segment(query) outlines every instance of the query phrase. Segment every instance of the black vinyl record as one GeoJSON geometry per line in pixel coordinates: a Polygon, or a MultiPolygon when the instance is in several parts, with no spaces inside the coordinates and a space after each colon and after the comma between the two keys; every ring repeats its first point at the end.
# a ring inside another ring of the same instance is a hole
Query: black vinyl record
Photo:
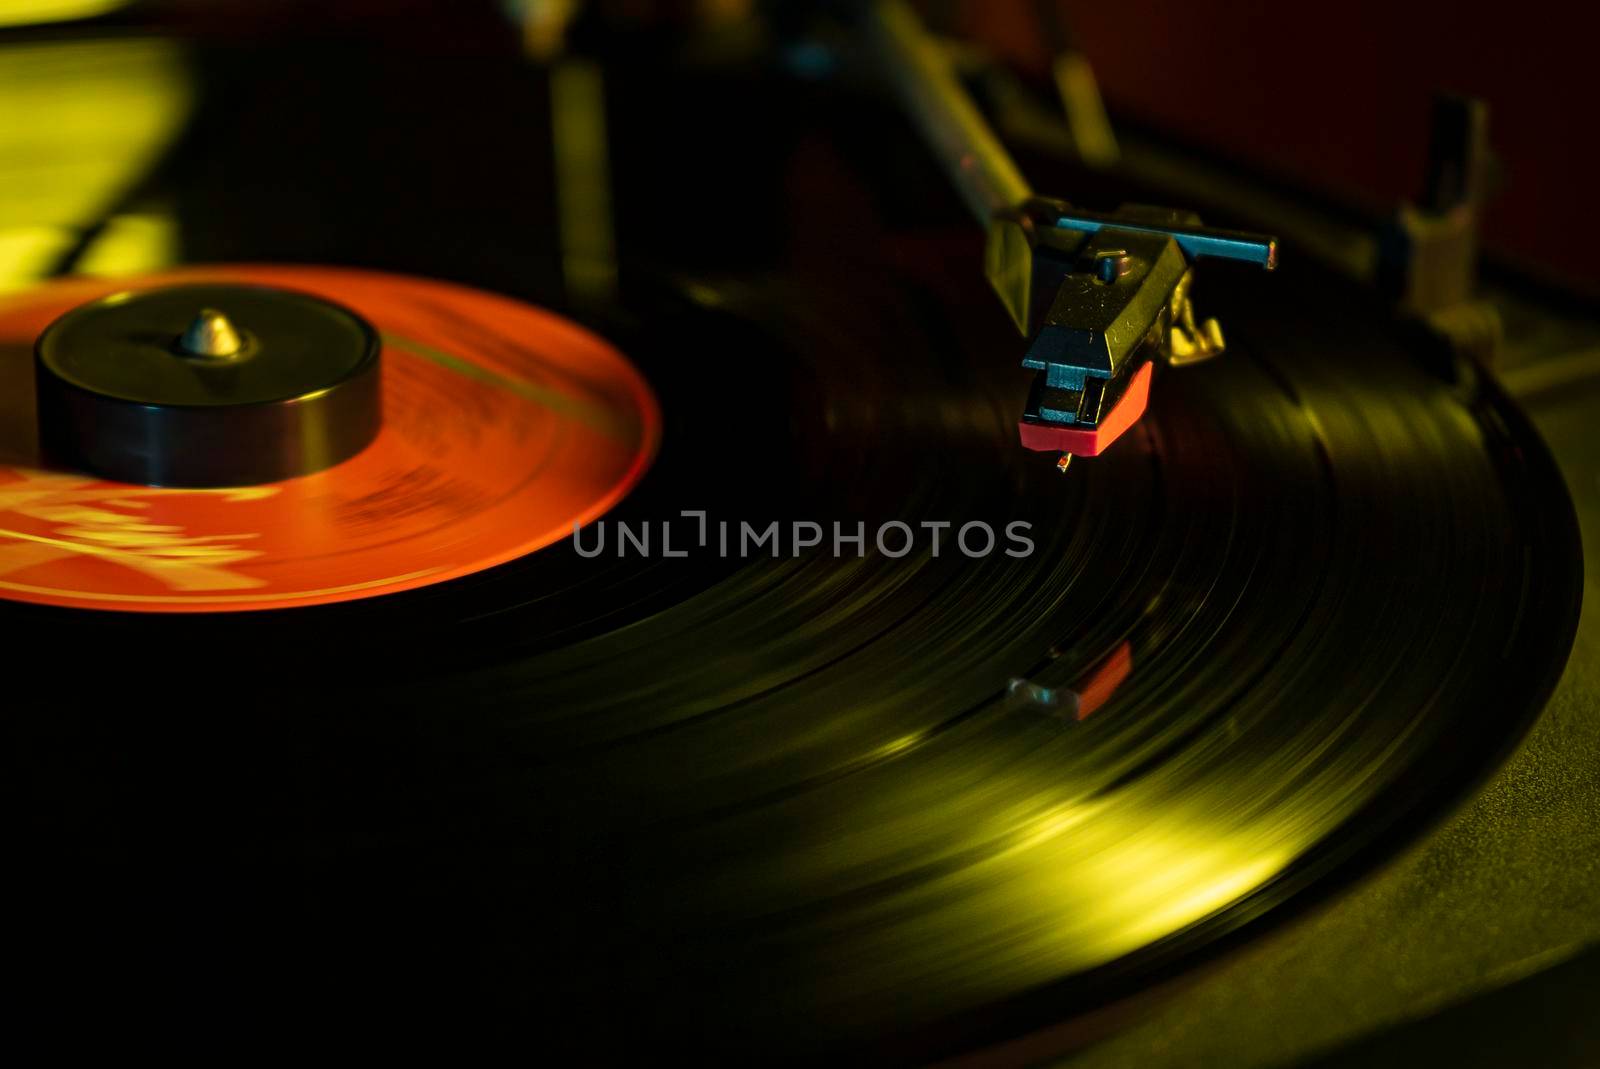
{"type": "MultiPolygon", "coordinates": [[[[19,806],[13,967],[41,1010],[164,1030],[204,1021],[246,1036],[320,1026],[513,1030],[528,1046],[602,1059],[684,1053],[767,1061],[867,1053],[904,1061],[996,1048],[1155,987],[1369,867],[1444,813],[1514,745],[1565,663],[1582,587],[1573,507],[1542,443],[1490,380],[1435,360],[1367,295],[1285,253],[1276,276],[1205,270],[1195,300],[1226,329],[1230,350],[1207,365],[1158,372],[1149,414],[1107,453],[1058,475],[1052,457],[1020,449],[1021,344],[981,281],[981,235],[962,223],[905,130],[851,98],[820,109],[816,89],[672,78],[634,61],[606,85],[621,296],[574,312],[608,335],[654,387],[665,423],[654,467],[606,518],[611,540],[592,557],[567,540],[502,566],[405,593],[304,609],[162,617],[0,602],[9,676],[4,722],[19,806]],[[775,523],[783,551],[739,549],[738,533],[775,523]],[[996,533],[989,552],[962,553],[959,528],[978,522],[996,533]],[[911,553],[886,553],[875,534],[896,522],[915,535],[911,553]],[[618,525],[651,532],[653,552],[618,553],[618,525]],[[822,544],[793,552],[795,524],[818,525],[822,544]]],[[[551,304],[560,284],[545,155],[546,88],[524,67],[435,58],[320,46],[199,56],[202,110],[148,185],[172,201],[189,260],[354,263],[455,280],[551,304]]]]}
{"type": "Polygon", "coordinates": [[[553,1041],[607,1054],[666,1049],[804,1055],[862,1048],[919,1058],[1012,1039],[1141,989],[1227,943],[1231,932],[1329,887],[1435,816],[1514,742],[1555,681],[1573,630],[1581,576],[1570,504],[1540,442],[1487,382],[1433,376],[1354,294],[1329,302],[1330,279],[1291,271],[1279,280],[1207,285],[1234,343],[1224,359],[1160,377],[1152,413],[1116,449],[1063,475],[1014,444],[1014,384],[962,356],[911,283],[874,300],[875,317],[850,317],[829,289],[703,284],[641,306],[652,333],[629,350],[658,388],[667,422],[658,466],[608,521],[676,533],[684,558],[562,543],[502,568],[413,593],[330,607],[178,620],[5,605],[21,664],[67,654],[68,676],[41,675],[9,720],[63,764],[46,772],[73,802],[43,823],[54,938],[119,948],[91,981],[117,997],[227,1002],[230,1013],[273,997],[326,1012],[465,1011],[532,1021],[553,1041]],[[953,531],[971,521],[1025,527],[1031,553],[962,553],[953,531]],[[781,529],[783,553],[717,551],[718,523],[781,529]],[[874,534],[895,519],[917,534],[910,554],[879,548],[874,534]],[[790,549],[795,521],[824,528],[823,546],[790,549]],[[951,521],[936,556],[923,521],[951,521]],[[833,523],[867,541],[833,550],[833,523]]]}

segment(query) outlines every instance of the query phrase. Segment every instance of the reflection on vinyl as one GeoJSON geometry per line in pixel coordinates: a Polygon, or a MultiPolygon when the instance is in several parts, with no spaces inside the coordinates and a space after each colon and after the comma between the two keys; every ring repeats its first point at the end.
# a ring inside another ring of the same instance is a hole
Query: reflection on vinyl
{"type": "MultiPolygon", "coordinates": [[[[108,702],[131,672],[197,646],[230,652],[177,667],[163,723],[212,732],[244,873],[284,848],[276,808],[304,806],[312,852],[293,864],[317,905],[265,924],[252,955],[312,986],[354,984],[363,1006],[427,997],[524,1010],[607,1051],[702,1034],[728,1051],[869,1049],[917,1057],[1011,1038],[1137,989],[1227,942],[1227,934],[1300,901],[1424,824],[1512,743],[1553,682],[1573,626],[1578,573],[1570,508],[1541,446],[1489,385],[1428,374],[1374,316],[1332,313],[1326,278],[1289,272],[1263,306],[1251,281],[1207,293],[1229,315],[1235,351],[1155,396],[1152,414],[1111,452],[1060,477],[1046,458],[1015,449],[1004,370],[953,372],[936,322],[895,367],[865,359],[881,332],[912,331],[911,308],[882,295],[872,325],[848,317],[848,294],[715,284],[640,299],[646,330],[617,339],[660,395],[665,424],[657,464],[605,519],[510,564],[409,593],[288,612],[163,619],[152,629],[119,614],[12,604],[5,613],[42,643],[93,651],[105,674],[82,685],[108,702]],[[241,811],[255,769],[294,762],[298,737],[340,756],[341,799],[294,800],[280,781],[241,811]],[[783,543],[720,550],[717,529],[776,525],[783,543]],[[955,532],[971,522],[1026,533],[1031,553],[1001,537],[991,553],[955,532]],[[914,533],[914,552],[884,552],[875,534],[897,519],[914,533]],[[445,917],[419,945],[406,933],[411,909],[445,917]],[[333,946],[333,968],[302,975],[293,959],[333,946]],[[796,524],[826,532],[817,546],[793,546],[796,524]]],[[[285,890],[248,889],[262,905],[285,890]]]]}

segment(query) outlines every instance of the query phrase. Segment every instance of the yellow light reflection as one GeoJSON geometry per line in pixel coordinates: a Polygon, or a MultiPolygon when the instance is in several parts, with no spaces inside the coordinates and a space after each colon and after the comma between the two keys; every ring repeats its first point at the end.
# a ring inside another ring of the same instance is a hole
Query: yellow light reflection
{"type": "Polygon", "coordinates": [[[179,249],[176,221],[169,215],[151,212],[123,214],[112,218],[98,237],[84,252],[77,264],[77,273],[103,277],[115,277],[145,272],[172,264],[178,259],[179,249]]]}
{"type": "Polygon", "coordinates": [[[131,5],[132,0],[5,0],[0,6],[0,27],[12,27],[81,20],[101,16],[131,5]]]}
{"type": "MultiPolygon", "coordinates": [[[[0,76],[0,183],[7,193],[0,201],[0,290],[20,288],[48,270],[141,179],[177,135],[190,113],[194,92],[179,49],[169,42],[146,40],[103,40],[41,43],[9,48],[0,76]]],[[[163,243],[141,217],[107,232],[121,252],[106,252],[108,268],[137,245],[148,253],[163,243]]],[[[134,269],[151,266],[145,256],[134,269]]]]}
{"type": "Polygon", "coordinates": [[[603,302],[613,294],[616,279],[615,244],[611,224],[611,201],[604,85],[598,64],[569,58],[550,69],[551,134],[555,163],[563,271],[571,296],[578,301],[603,302]]]}
{"type": "Polygon", "coordinates": [[[41,225],[15,227],[0,231],[0,292],[25,288],[35,279],[48,272],[73,246],[74,233],[66,227],[41,225]]]}
{"type": "MultiPolygon", "coordinates": [[[[784,865],[718,887],[732,905],[761,910],[794,900],[836,903],[817,940],[839,936],[839,960],[829,959],[830,975],[849,980],[817,997],[869,1002],[912,987],[951,1007],[1011,994],[1108,964],[1222,912],[1274,879],[1325,829],[1322,813],[1289,823],[1261,820],[1252,807],[1173,781],[1083,797],[1052,762],[1010,765],[1002,776],[953,746],[948,763],[882,779],[882,792],[864,779],[841,794],[851,802],[830,812],[811,809],[797,825],[784,865]]],[[[923,752],[908,734],[874,750],[874,757],[923,752]]]]}

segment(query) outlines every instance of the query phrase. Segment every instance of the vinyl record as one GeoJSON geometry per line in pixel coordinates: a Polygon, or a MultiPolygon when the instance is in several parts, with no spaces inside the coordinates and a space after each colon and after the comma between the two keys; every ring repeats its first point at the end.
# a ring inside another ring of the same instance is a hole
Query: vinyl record
{"type": "Polygon", "coordinates": [[[575,325],[509,300],[437,282],[352,270],[217,266],[134,280],[60,282],[0,305],[0,349],[4,350],[6,466],[0,468],[0,597],[51,604],[148,612],[206,612],[280,608],[373,596],[435,583],[505,562],[559,540],[606,511],[641,475],[655,451],[660,421],[648,387],[619,352],[575,325]],[[200,282],[263,285],[314,293],[357,309],[382,331],[384,428],[376,442],[330,470],[267,484],[220,488],[154,487],[111,482],[40,464],[30,374],[33,339],[67,311],[114,296],[200,282]]]}
{"type": "MultiPolygon", "coordinates": [[[[597,490],[522,532],[523,558],[409,592],[281,612],[160,617],[7,604],[24,662],[64,651],[96,673],[36,688],[14,716],[51,740],[109,738],[114,765],[85,754],[57,776],[130,801],[108,824],[73,825],[51,846],[59,939],[115,948],[91,985],[234,1017],[267,1005],[378,1020],[401,1014],[517,1020],[544,1045],[601,1057],[674,1050],[780,1059],[861,1050],[911,1060],[1010,1042],[1176,975],[1250,927],[1327,891],[1425,825],[1512,745],[1559,673],[1575,622],[1581,572],[1570,504],[1541,443],[1489,383],[1432,375],[1362,296],[1293,268],[1274,281],[1209,279],[1204,297],[1227,325],[1232,350],[1209,365],[1158,375],[1150,415],[1111,450],[1065,475],[1014,441],[1021,377],[1011,360],[974,360],[970,335],[916,285],[701,281],[634,296],[619,340],[662,403],[661,455],[635,489],[600,517],[649,454],[650,396],[628,386],[634,430],[597,490]],[[776,524],[781,544],[750,549],[738,536],[776,524]],[[544,536],[581,514],[589,541],[544,536]],[[130,714],[130,687],[152,700],[153,712],[130,714]]],[[[477,337],[478,321],[452,319],[452,339],[477,337]]],[[[609,347],[589,352],[626,385],[609,347]]]]}

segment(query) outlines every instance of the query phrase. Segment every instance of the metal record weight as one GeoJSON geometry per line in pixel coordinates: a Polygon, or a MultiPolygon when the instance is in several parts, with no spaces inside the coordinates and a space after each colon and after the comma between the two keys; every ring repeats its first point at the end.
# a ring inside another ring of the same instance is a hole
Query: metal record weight
{"type": "Polygon", "coordinates": [[[312,295],[265,286],[237,284],[194,284],[119,293],[80,306],[55,321],[37,339],[35,358],[41,444],[49,460],[116,481],[164,486],[201,487],[259,484],[310,474],[355,456],[375,438],[381,423],[379,335],[366,321],[347,309],[312,295]]]}

